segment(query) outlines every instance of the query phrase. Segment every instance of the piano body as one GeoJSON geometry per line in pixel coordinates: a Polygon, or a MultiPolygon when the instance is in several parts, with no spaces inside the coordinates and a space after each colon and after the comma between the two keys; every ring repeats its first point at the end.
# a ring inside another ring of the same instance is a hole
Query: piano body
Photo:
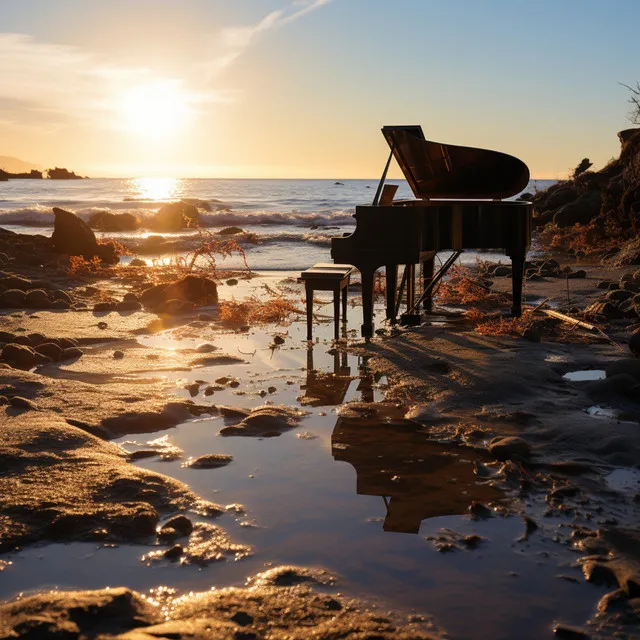
{"type": "Polygon", "coordinates": [[[431,311],[431,289],[442,273],[434,275],[434,257],[438,251],[453,251],[455,256],[466,249],[502,249],[512,260],[513,295],[512,316],[520,316],[524,261],[531,237],[531,203],[504,200],[522,191],[529,182],[529,170],[522,161],[512,156],[495,151],[443,144],[426,140],[420,126],[384,126],[382,132],[390,147],[391,152],[372,205],[356,206],[356,228],[352,235],[331,239],[331,257],[337,263],[354,265],[361,272],[363,311],[362,335],[366,338],[373,336],[373,289],[374,273],[383,266],[386,271],[387,319],[395,323],[399,304],[396,298],[398,265],[406,265],[404,281],[407,286],[407,310],[413,310],[415,290],[415,265],[421,265],[425,294],[421,302],[425,311],[431,311]],[[392,200],[395,187],[388,192],[392,197],[385,197],[383,185],[390,162],[394,156],[415,196],[415,200],[392,200]]]}

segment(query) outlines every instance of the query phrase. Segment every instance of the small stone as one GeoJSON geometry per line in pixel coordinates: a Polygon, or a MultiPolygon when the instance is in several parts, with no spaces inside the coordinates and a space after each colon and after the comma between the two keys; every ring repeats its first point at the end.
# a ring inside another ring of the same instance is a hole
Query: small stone
{"type": "Polygon", "coordinates": [[[166,551],[164,555],[167,559],[174,560],[178,559],[183,553],[183,549],[181,545],[177,544],[166,551]]]}
{"type": "Polygon", "coordinates": [[[229,286],[234,286],[238,284],[238,280],[234,278],[233,278],[226,280],[226,284],[229,286]]]}
{"type": "Polygon", "coordinates": [[[117,350],[113,352],[113,358],[116,359],[120,359],[124,358],[124,352],[119,350],[117,350]]]}
{"type": "Polygon", "coordinates": [[[198,469],[213,469],[225,466],[233,460],[233,456],[222,454],[206,454],[195,458],[191,458],[185,462],[183,466],[198,469]]]}
{"type": "Polygon", "coordinates": [[[76,359],[82,356],[83,354],[82,350],[77,347],[71,347],[64,349],[61,356],[61,360],[65,360],[76,359]]]}
{"type": "Polygon", "coordinates": [[[214,351],[218,348],[212,344],[208,343],[204,343],[199,345],[198,345],[195,350],[198,353],[209,353],[214,351]]]}
{"type": "Polygon", "coordinates": [[[171,518],[161,529],[161,530],[167,527],[171,528],[177,532],[181,536],[186,536],[190,535],[193,531],[193,524],[187,516],[183,515],[178,515],[171,518]]]}
{"type": "Polygon", "coordinates": [[[275,335],[273,339],[274,344],[279,345],[284,343],[285,342],[285,338],[280,335],[275,335]]]}
{"type": "Polygon", "coordinates": [[[267,390],[269,394],[272,394],[276,392],[277,390],[278,389],[274,386],[269,386],[267,390]]]}

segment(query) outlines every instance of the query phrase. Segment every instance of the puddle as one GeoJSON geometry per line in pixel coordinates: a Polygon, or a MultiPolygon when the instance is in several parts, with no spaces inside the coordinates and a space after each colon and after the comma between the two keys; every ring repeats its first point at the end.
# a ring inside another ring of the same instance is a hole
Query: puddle
{"type": "Polygon", "coordinates": [[[640,470],[633,468],[619,468],[608,474],[604,479],[608,487],[616,491],[633,496],[637,495],[640,491],[640,470]]]}
{"type": "Polygon", "coordinates": [[[606,372],[603,370],[581,370],[566,373],[562,376],[564,380],[575,382],[581,382],[601,380],[606,378],[606,372]]]}
{"type": "Polygon", "coordinates": [[[508,496],[474,473],[475,462],[487,461],[482,452],[429,441],[420,425],[372,411],[359,416],[339,408],[346,402],[370,403],[383,400],[386,380],[371,373],[366,358],[350,355],[330,340],[331,324],[315,327],[316,341],[308,346],[303,323],[235,334],[223,334],[203,325],[140,338],[141,343],[171,350],[188,348],[210,341],[226,354],[243,354],[243,363],[157,373],[166,381],[170,396],[206,403],[254,408],[266,404],[288,404],[307,412],[298,425],[276,437],[220,437],[225,420],[216,414],[143,436],[126,435],[119,442],[128,450],[157,448],[159,456],[141,459],[134,464],[175,478],[189,485],[200,497],[223,505],[241,504],[216,520],[236,543],[252,546],[254,554],[238,561],[215,562],[206,567],[186,566],[161,560],[149,567],[140,560],[153,545],[55,544],[31,547],[5,556],[9,564],[0,573],[0,599],[45,587],[92,588],[123,584],[143,592],[164,584],[183,592],[244,583],[248,576],[278,563],[325,567],[339,576],[338,588],[347,594],[380,601],[381,606],[432,614],[453,638],[475,638],[480,628],[483,636],[499,639],[546,637],[557,617],[570,624],[580,624],[590,616],[601,588],[556,579],[559,572],[581,577],[577,568],[558,568],[569,552],[548,539],[535,535],[529,541],[518,541],[525,530],[520,517],[494,517],[473,521],[466,513],[473,500],[488,504],[503,502],[508,496]],[[475,534],[483,539],[477,548],[439,553],[427,538],[441,535],[443,528],[463,536],[475,534]],[[198,470],[182,466],[186,459],[207,454],[232,455],[233,462],[218,469],[198,470]],[[273,335],[284,335],[284,343],[274,347],[273,335]],[[215,381],[224,377],[239,383],[235,386],[215,381]],[[217,385],[212,393],[205,395],[207,385],[217,385]]]}
{"type": "Polygon", "coordinates": [[[596,405],[590,407],[585,410],[587,414],[596,417],[614,418],[614,419],[618,417],[618,412],[613,409],[605,407],[601,407],[596,405]]]}

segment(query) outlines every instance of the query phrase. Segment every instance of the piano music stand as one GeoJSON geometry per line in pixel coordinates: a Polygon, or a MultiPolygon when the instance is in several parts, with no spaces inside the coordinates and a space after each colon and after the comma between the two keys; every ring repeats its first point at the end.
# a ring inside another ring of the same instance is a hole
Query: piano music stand
{"type": "Polygon", "coordinates": [[[334,295],[333,299],[334,309],[334,333],[335,339],[339,339],[340,301],[340,293],[342,293],[342,319],[345,324],[347,320],[347,308],[346,310],[348,288],[350,277],[355,268],[351,265],[327,263],[319,263],[301,273],[301,281],[305,283],[306,296],[307,340],[312,340],[313,306],[313,292],[317,290],[332,291],[334,295]]]}

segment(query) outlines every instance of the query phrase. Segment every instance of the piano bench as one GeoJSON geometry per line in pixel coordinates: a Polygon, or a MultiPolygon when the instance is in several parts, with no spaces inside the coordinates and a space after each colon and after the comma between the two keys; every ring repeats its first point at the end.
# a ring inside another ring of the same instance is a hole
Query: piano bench
{"type": "Polygon", "coordinates": [[[319,263],[301,273],[300,281],[304,282],[306,293],[307,340],[312,340],[313,306],[313,297],[314,291],[333,291],[334,317],[334,338],[339,339],[340,301],[340,293],[342,293],[342,319],[346,324],[347,316],[347,296],[350,277],[355,269],[352,265],[325,263],[319,263]]]}

